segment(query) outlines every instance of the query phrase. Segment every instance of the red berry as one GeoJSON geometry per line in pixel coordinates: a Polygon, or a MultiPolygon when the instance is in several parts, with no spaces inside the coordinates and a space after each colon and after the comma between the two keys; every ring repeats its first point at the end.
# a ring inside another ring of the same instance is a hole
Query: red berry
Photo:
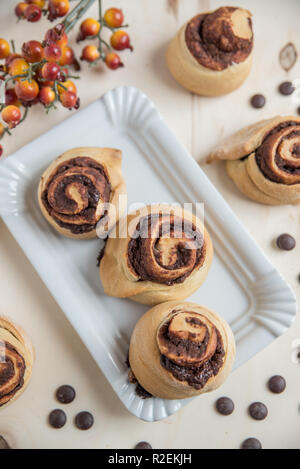
{"type": "Polygon", "coordinates": [[[121,9],[115,8],[111,8],[106,11],[104,15],[104,19],[107,25],[113,28],[118,27],[119,27],[123,24],[124,20],[124,15],[121,9]]]}
{"type": "Polygon", "coordinates": [[[57,78],[60,71],[60,69],[59,65],[54,62],[47,62],[42,66],[41,73],[42,77],[46,80],[51,81],[55,81],[57,78]]]}
{"type": "Polygon", "coordinates": [[[21,112],[19,108],[16,106],[11,105],[7,106],[3,109],[1,114],[3,121],[7,123],[9,127],[9,128],[13,128],[20,122],[21,118],[21,112]]]}
{"type": "Polygon", "coordinates": [[[0,146],[0,157],[1,157],[3,153],[3,148],[1,144],[0,146]]]}
{"type": "Polygon", "coordinates": [[[63,106],[69,109],[76,107],[77,103],[77,95],[71,91],[63,91],[60,95],[60,100],[63,106]]]}
{"type": "Polygon", "coordinates": [[[39,100],[45,105],[47,106],[51,104],[55,99],[56,98],[56,94],[55,93],[51,87],[47,86],[42,88],[41,89],[38,96],[39,100]]]}
{"type": "Polygon", "coordinates": [[[124,67],[124,64],[122,63],[120,58],[118,54],[111,52],[106,55],[105,62],[108,68],[115,70],[121,67],[124,67]]]}
{"type": "Polygon", "coordinates": [[[130,38],[126,31],[120,30],[118,30],[112,34],[110,41],[113,48],[120,51],[129,48],[130,50],[134,50],[130,43],[130,38]]]}
{"type": "Polygon", "coordinates": [[[25,102],[34,100],[38,95],[39,91],[39,87],[36,81],[35,80],[31,80],[31,81],[27,80],[21,81],[21,80],[16,83],[15,87],[15,91],[17,96],[21,101],[25,101],[25,102]]]}
{"type": "Polygon", "coordinates": [[[81,61],[82,60],[84,60],[91,63],[99,59],[100,55],[100,54],[96,46],[94,45],[86,45],[82,51],[81,61]]]}
{"type": "Polygon", "coordinates": [[[22,49],[22,54],[25,60],[30,63],[34,63],[42,60],[44,51],[42,45],[39,41],[32,40],[23,44],[22,49]]]}
{"type": "Polygon", "coordinates": [[[45,39],[45,44],[48,45],[54,42],[55,43],[62,48],[67,45],[68,41],[68,38],[65,32],[64,33],[65,27],[63,23],[59,23],[54,27],[50,29],[46,32],[45,39]]]}
{"type": "Polygon", "coordinates": [[[5,94],[5,103],[7,106],[10,105],[20,106],[20,102],[17,97],[14,89],[12,88],[8,89],[6,89],[5,94]]]}
{"type": "Polygon", "coordinates": [[[39,21],[42,15],[42,13],[41,8],[36,5],[32,4],[31,4],[29,5],[28,5],[24,12],[24,17],[27,21],[31,22],[35,22],[39,21]]]}
{"type": "Polygon", "coordinates": [[[10,48],[9,44],[5,39],[1,38],[0,39],[0,59],[5,59],[9,56],[10,52],[10,48]]]}
{"type": "Polygon", "coordinates": [[[57,45],[55,43],[51,43],[53,44],[47,45],[44,49],[44,57],[47,61],[52,62],[59,61],[60,58],[62,54],[61,48],[57,45]]]}

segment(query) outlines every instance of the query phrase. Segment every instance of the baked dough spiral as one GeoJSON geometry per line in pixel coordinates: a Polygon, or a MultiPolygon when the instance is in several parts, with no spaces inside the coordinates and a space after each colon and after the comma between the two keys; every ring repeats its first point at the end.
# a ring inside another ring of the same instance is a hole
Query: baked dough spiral
{"type": "Polygon", "coordinates": [[[156,306],[148,311],[137,323],[131,338],[129,354],[129,361],[132,372],[140,385],[154,396],[167,399],[183,399],[214,390],[224,382],[232,369],[235,357],[235,342],[231,329],[224,319],[214,312],[194,303],[171,301],[156,306]]]}
{"type": "Polygon", "coordinates": [[[25,389],[31,377],[33,361],[33,349],[29,340],[19,326],[17,326],[5,317],[0,316],[0,408],[10,403],[18,397],[25,389]]]}
{"type": "Polygon", "coordinates": [[[250,72],[252,62],[253,40],[251,13],[245,9],[233,7],[222,7],[212,12],[208,12],[197,15],[184,25],[169,45],[166,56],[167,64],[172,75],[182,86],[199,95],[214,96],[225,94],[234,90],[242,84],[250,72]]]}
{"type": "Polygon", "coordinates": [[[128,215],[127,219],[119,224],[117,228],[118,236],[108,238],[100,265],[100,276],[106,295],[124,298],[130,298],[135,301],[146,304],[155,304],[172,299],[184,299],[196,291],[206,278],[213,256],[212,242],[208,233],[198,218],[181,208],[162,204],[144,207],[136,213],[128,215]],[[126,231],[124,235],[124,225],[126,231]]]}
{"type": "Polygon", "coordinates": [[[278,116],[271,119],[264,120],[243,129],[224,141],[209,155],[208,162],[219,160],[227,160],[226,167],[229,175],[239,189],[250,198],[263,204],[273,205],[294,204],[300,203],[300,118],[295,116],[278,116]]]}
{"type": "Polygon", "coordinates": [[[82,147],[72,149],[64,153],[52,163],[42,176],[39,186],[39,202],[42,213],[52,226],[59,232],[68,237],[79,239],[96,237],[97,233],[101,235],[102,229],[108,231],[116,222],[122,214],[125,208],[119,203],[121,195],[126,195],[126,187],[121,171],[122,156],[121,151],[107,148],[82,147]]]}

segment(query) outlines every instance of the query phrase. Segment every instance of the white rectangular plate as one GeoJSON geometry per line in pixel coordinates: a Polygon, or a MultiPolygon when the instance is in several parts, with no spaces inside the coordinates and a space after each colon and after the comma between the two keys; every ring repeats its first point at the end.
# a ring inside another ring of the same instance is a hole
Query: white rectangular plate
{"type": "Polygon", "coordinates": [[[36,196],[38,181],[41,174],[52,160],[69,148],[79,146],[115,147],[123,150],[123,171],[128,187],[129,203],[136,202],[152,203],[156,202],[205,203],[205,223],[211,234],[215,249],[214,261],[205,284],[189,299],[215,310],[225,317],[233,329],[237,344],[237,356],[235,367],[240,366],[265,347],[290,327],[296,314],[296,301],[293,293],[285,281],[270,263],[195,161],[177,140],[147,97],[136,88],[122,87],[109,92],[102,98],[43,135],[0,163],[0,214],[11,232],[88,348],[101,369],[128,410],[141,419],[151,421],[163,419],[180,409],[189,400],[171,401],[154,398],[142,400],[135,393],[135,386],[128,383],[126,361],[131,332],[138,319],[148,308],[130,301],[111,298],[104,295],[96,265],[96,260],[100,245],[99,240],[77,241],[64,238],[55,232],[41,215],[36,196]]]}

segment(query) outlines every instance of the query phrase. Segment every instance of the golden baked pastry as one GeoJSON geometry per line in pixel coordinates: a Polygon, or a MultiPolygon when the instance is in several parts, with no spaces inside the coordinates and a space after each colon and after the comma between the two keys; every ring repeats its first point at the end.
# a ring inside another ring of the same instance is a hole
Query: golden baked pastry
{"type": "Polygon", "coordinates": [[[238,88],[246,79],[250,71],[252,63],[253,37],[251,14],[248,10],[234,7],[222,7],[212,12],[208,12],[197,15],[181,28],[168,47],[166,57],[169,70],[178,83],[196,94],[208,96],[216,96],[229,93],[238,88]]]}
{"type": "Polygon", "coordinates": [[[107,232],[116,222],[122,214],[126,207],[126,202],[119,204],[121,195],[126,195],[126,186],[121,172],[122,154],[120,150],[105,148],[82,147],[68,150],[51,163],[41,178],[38,191],[39,203],[43,215],[58,232],[67,237],[78,239],[93,238],[101,235],[103,231],[107,232]]]}
{"type": "Polygon", "coordinates": [[[32,373],[33,357],[33,349],[30,341],[22,329],[14,324],[7,318],[0,316],[0,408],[10,403],[22,394],[28,384],[32,373]]]}
{"type": "Polygon", "coordinates": [[[219,160],[227,160],[226,167],[229,175],[241,192],[250,198],[260,203],[270,205],[296,204],[300,203],[300,118],[295,116],[278,116],[271,119],[261,121],[243,129],[224,141],[209,155],[208,162],[219,160]]]}
{"type": "Polygon", "coordinates": [[[129,354],[129,361],[132,372],[140,385],[147,391],[154,396],[167,399],[183,399],[214,390],[223,384],[231,371],[235,358],[235,343],[232,331],[226,321],[217,314],[202,306],[193,303],[172,301],[155,306],[142,316],[136,325],[131,338],[129,354]]]}
{"type": "Polygon", "coordinates": [[[186,298],[196,291],[206,278],[213,256],[213,249],[210,237],[200,220],[190,213],[177,206],[173,206],[161,204],[145,207],[130,215],[119,223],[117,227],[117,236],[108,238],[100,265],[100,275],[105,293],[110,296],[130,299],[145,304],[155,304],[173,299],[182,299],[186,298]]]}

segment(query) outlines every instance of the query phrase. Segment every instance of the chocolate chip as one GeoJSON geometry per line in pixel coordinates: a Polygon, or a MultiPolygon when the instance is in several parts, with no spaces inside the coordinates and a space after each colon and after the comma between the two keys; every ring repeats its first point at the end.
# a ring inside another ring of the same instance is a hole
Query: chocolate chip
{"type": "Polygon", "coordinates": [[[249,438],[245,440],[244,441],[241,446],[241,449],[262,449],[262,446],[259,440],[255,438],[249,438]]]}
{"type": "Polygon", "coordinates": [[[10,448],[6,440],[0,435],[0,449],[10,449],[10,448]]]}
{"type": "Polygon", "coordinates": [[[87,430],[93,426],[94,422],[94,418],[92,414],[86,411],[81,411],[83,412],[78,413],[75,418],[75,425],[76,425],[78,429],[85,430],[87,430]]]}
{"type": "Polygon", "coordinates": [[[258,109],[264,107],[266,102],[265,96],[261,94],[256,94],[251,98],[250,103],[252,107],[258,109]]]}
{"type": "Polygon", "coordinates": [[[57,429],[62,428],[65,424],[67,420],[66,414],[65,414],[63,410],[59,409],[56,409],[52,411],[49,416],[49,422],[51,426],[57,429]]]}
{"type": "Polygon", "coordinates": [[[279,87],[279,92],[283,95],[287,96],[292,94],[295,90],[295,88],[292,82],[288,81],[281,83],[279,87]]]}
{"type": "Polygon", "coordinates": [[[76,393],[73,387],[72,387],[68,385],[63,385],[59,387],[56,392],[56,397],[59,402],[64,404],[68,404],[74,401],[75,397],[76,397],[76,393]]]}
{"type": "Polygon", "coordinates": [[[216,402],[216,408],[219,413],[223,415],[231,415],[234,410],[234,404],[232,400],[230,398],[226,397],[220,397],[216,402]]]}
{"type": "Polygon", "coordinates": [[[267,408],[263,403],[259,402],[254,402],[256,403],[252,403],[249,408],[249,413],[252,418],[256,420],[263,420],[267,417],[268,413],[268,409],[267,408]]]}
{"type": "Polygon", "coordinates": [[[276,375],[272,377],[271,377],[268,382],[268,387],[270,391],[277,394],[281,393],[285,390],[286,386],[286,382],[284,378],[282,376],[276,375]]]}
{"type": "Polygon", "coordinates": [[[296,242],[294,238],[291,235],[287,234],[283,234],[279,236],[276,241],[277,246],[279,249],[289,251],[295,248],[296,244],[296,242]]]}
{"type": "Polygon", "coordinates": [[[149,443],[145,441],[142,441],[140,442],[136,445],[134,449],[152,449],[152,447],[149,443]]]}

